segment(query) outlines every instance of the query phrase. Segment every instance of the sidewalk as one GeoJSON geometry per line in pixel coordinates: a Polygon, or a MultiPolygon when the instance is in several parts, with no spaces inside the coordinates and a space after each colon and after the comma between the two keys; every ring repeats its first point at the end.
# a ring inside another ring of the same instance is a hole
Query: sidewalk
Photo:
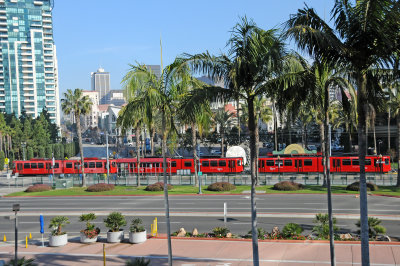
{"type": "MultiPolygon", "coordinates": [[[[172,247],[174,260],[173,265],[252,265],[252,241],[172,239],[172,247]]],[[[90,245],[78,243],[79,239],[74,237],[67,246],[54,248],[48,247],[40,247],[40,244],[30,245],[27,249],[20,244],[18,251],[20,257],[35,258],[35,262],[41,265],[102,265],[103,259],[103,242],[98,242],[90,245]]],[[[330,265],[329,243],[303,243],[259,242],[260,265],[330,265]]],[[[167,265],[167,240],[154,238],[138,245],[125,243],[111,244],[105,243],[106,251],[107,265],[124,265],[126,260],[138,257],[146,257],[151,259],[151,265],[167,265]]],[[[370,244],[370,251],[371,265],[400,265],[400,245],[380,244],[370,244]]],[[[336,259],[337,265],[361,265],[360,244],[353,244],[341,243],[336,245],[336,259]]],[[[14,256],[14,246],[10,244],[0,246],[0,259],[8,259],[14,256]]]]}

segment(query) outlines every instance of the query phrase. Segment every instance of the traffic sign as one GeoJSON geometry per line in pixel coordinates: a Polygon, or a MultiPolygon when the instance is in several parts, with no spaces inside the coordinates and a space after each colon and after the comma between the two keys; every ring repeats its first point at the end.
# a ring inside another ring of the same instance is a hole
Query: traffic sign
{"type": "Polygon", "coordinates": [[[202,174],[202,172],[198,172],[198,175],[201,176],[202,174]]]}
{"type": "Polygon", "coordinates": [[[5,158],[5,164],[8,164],[9,163],[9,159],[7,158],[5,158]]]}

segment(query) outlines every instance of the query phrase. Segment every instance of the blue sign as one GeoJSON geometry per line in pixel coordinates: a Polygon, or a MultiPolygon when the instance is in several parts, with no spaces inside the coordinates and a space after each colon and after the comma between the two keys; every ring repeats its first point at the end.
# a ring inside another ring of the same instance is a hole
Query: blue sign
{"type": "Polygon", "coordinates": [[[43,215],[40,215],[40,233],[43,234],[44,234],[44,220],[43,215]]]}

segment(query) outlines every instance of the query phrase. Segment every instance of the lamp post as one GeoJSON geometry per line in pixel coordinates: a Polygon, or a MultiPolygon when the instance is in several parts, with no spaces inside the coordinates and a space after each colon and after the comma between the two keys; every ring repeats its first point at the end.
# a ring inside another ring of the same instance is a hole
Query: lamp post
{"type": "Polygon", "coordinates": [[[18,227],[17,214],[20,209],[20,204],[13,204],[13,209],[12,209],[15,213],[15,250],[14,265],[17,266],[18,264],[18,258],[17,254],[18,250],[18,227]]]}
{"type": "MultiPolygon", "coordinates": [[[[378,142],[378,154],[381,154],[381,145],[383,143],[381,139],[379,139],[378,142]]],[[[383,155],[379,155],[381,156],[383,155]]]]}
{"type": "Polygon", "coordinates": [[[202,174],[200,169],[201,165],[200,158],[201,158],[200,153],[200,145],[198,145],[198,154],[197,152],[198,156],[198,175],[199,189],[198,194],[202,194],[202,190],[201,185],[202,183],[201,178],[202,174]]]}

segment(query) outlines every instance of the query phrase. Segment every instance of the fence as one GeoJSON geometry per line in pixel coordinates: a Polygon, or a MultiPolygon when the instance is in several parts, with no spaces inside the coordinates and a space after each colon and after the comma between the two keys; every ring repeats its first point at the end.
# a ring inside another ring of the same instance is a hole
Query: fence
{"type": "MultiPolygon", "coordinates": [[[[296,174],[290,173],[271,174],[259,173],[258,175],[259,185],[272,185],[281,181],[292,181],[308,185],[322,185],[323,181],[323,174],[319,173],[301,173],[296,174]]],[[[82,182],[80,175],[65,175],[57,176],[53,177],[49,176],[17,177],[10,183],[14,186],[27,186],[33,184],[48,184],[56,187],[57,180],[66,180],[74,186],[80,186],[82,182]]],[[[137,174],[121,174],[123,175],[110,174],[108,178],[105,174],[86,174],[86,184],[89,185],[100,183],[107,183],[122,186],[137,186],[138,182],[137,174]]],[[[251,185],[251,179],[249,174],[203,174],[200,178],[203,185],[208,185],[217,182],[228,182],[237,185],[251,185]]],[[[389,186],[396,185],[397,179],[397,173],[386,174],[376,173],[366,173],[367,182],[371,182],[381,186],[389,186]]],[[[347,185],[359,180],[359,174],[333,173],[330,176],[332,185],[347,185]]],[[[195,175],[173,175],[167,174],[168,183],[175,185],[195,185],[195,175]]],[[[163,174],[140,174],[140,185],[143,186],[163,181],[163,174]]]]}

